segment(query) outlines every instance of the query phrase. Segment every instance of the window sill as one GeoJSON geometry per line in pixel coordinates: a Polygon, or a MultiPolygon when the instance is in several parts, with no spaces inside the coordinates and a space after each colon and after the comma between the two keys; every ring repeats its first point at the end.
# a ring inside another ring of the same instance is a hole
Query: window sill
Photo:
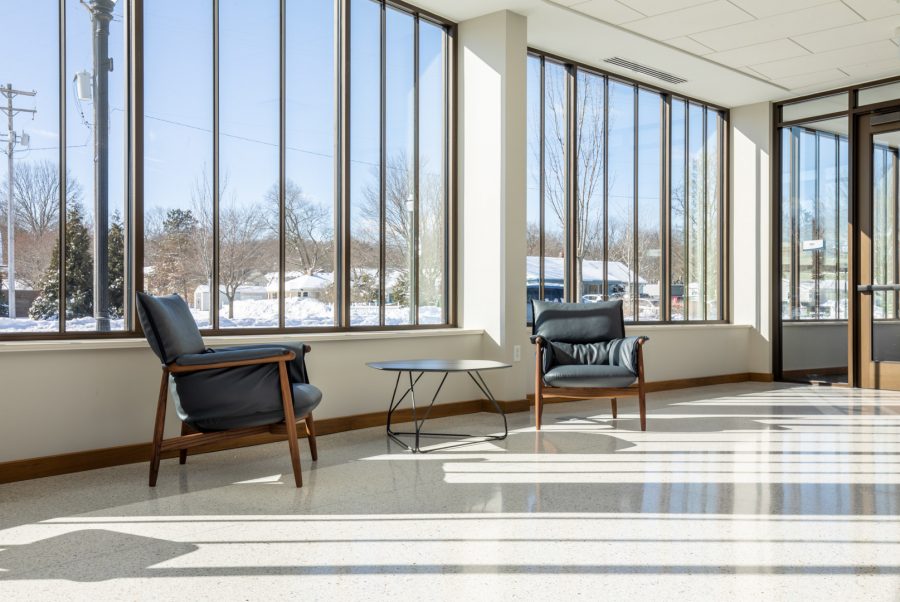
{"type": "MultiPolygon", "coordinates": [[[[307,343],[347,341],[411,339],[456,336],[480,336],[485,332],[481,329],[445,328],[436,329],[351,332],[333,332],[265,335],[213,336],[204,337],[205,343],[212,347],[251,344],[290,342],[303,342],[307,343]]],[[[144,338],[134,338],[113,339],[82,339],[39,341],[12,341],[0,342],[0,352],[60,351],[138,349],[150,347],[144,338]]]]}

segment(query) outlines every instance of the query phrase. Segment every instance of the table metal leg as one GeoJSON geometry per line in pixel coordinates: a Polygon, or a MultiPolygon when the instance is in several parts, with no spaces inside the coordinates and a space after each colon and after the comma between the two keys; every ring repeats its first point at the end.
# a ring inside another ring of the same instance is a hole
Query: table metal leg
{"type": "Polygon", "coordinates": [[[459,433],[435,433],[423,431],[423,427],[431,412],[450,372],[445,372],[434,394],[421,419],[419,420],[414,388],[425,373],[420,373],[414,380],[412,371],[408,371],[409,386],[402,396],[397,397],[402,372],[398,372],[397,378],[391,400],[387,420],[387,433],[390,439],[394,441],[402,447],[414,453],[426,453],[430,451],[439,451],[458,446],[487,441],[505,439],[508,435],[508,429],[506,416],[493,396],[482,376],[476,370],[477,379],[471,372],[467,372],[479,389],[485,394],[504,421],[504,432],[503,436],[495,435],[489,435],[485,436],[459,433]],[[408,432],[391,431],[391,425],[393,414],[407,396],[411,396],[414,431],[408,432]],[[467,441],[445,446],[432,450],[422,450],[420,446],[421,437],[441,437],[464,438],[478,437],[479,441],[467,441]],[[411,446],[398,437],[402,435],[414,437],[414,446],[411,446]]]}

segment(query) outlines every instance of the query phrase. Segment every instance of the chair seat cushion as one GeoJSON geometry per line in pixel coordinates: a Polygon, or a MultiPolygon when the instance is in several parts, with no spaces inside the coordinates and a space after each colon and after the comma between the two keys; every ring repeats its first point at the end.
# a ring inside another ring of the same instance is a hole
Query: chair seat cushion
{"type": "Polygon", "coordinates": [[[558,365],[544,373],[544,383],[549,387],[572,388],[615,388],[626,387],[635,382],[636,377],[627,367],[614,365],[582,365],[570,364],[568,365],[558,365]]]}
{"type": "MultiPolygon", "coordinates": [[[[211,417],[193,422],[187,421],[192,427],[202,432],[206,432],[275,424],[284,420],[284,409],[278,408],[246,415],[234,416],[211,417]]],[[[299,420],[314,410],[322,400],[322,392],[311,384],[292,384],[292,391],[295,417],[299,420]]]]}

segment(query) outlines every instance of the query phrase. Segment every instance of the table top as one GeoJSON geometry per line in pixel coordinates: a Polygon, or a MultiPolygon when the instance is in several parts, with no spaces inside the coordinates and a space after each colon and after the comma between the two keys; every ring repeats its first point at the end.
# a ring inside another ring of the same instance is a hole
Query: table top
{"type": "Polygon", "coordinates": [[[415,360],[402,360],[375,362],[366,363],[369,367],[380,370],[391,371],[432,372],[456,372],[477,371],[510,368],[510,364],[487,360],[458,359],[454,360],[434,359],[419,359],[415,360]]]}

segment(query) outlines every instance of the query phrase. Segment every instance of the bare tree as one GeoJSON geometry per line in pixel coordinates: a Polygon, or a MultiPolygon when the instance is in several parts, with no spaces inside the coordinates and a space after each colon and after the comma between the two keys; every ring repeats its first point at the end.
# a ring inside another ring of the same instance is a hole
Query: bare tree
{"type": "MultiPolygon", "coordinates": [[[[13,195],[15,215],[16,279],[20,287],[33,289],[37,287],[49,264],[57,238],[59,224],[60,190],[58,165],[50,161],[45,160],[33,162],[21,162],[17,164],[13,184],[13,195]]],[[[67,206],[80,202],[82,197],[82,189],[79,183],[67,174],[66,188],[67,206]]],[[[8,205],[8,179],[0,187],[0,221],[6,233],[8,205]]]]}
{"type": "Polygon", "coordinates": [[[249,283],[264,270],[266,240],[259,235],[265,228],[264,210],[258,203],[241,207],[233,196],[225,203],[220,204],[219,217],[219,283],[229,303],[228,318],[234,318],[234,303],[239,287],[249,283]]]}
{"type": "MultiPolygon", "coordinates": [[[[606,131],[604,127],[603,79],[588,75],[579,77],[579,90],[575,105],[576,116],[575,131],[576,142],[574,164],[577,170],[576,207],[576,218],[574,223],[569,220],[567,205],[567,141],[566,92],[563,78],[548,77],[545,82],[545,105],[548,114],[545,119],[550,128],[545,133],[545,202],[558,227],[545,232],[545,256],[564,256],[563,228],[567,225],[576,227],[576,244],[575,253],[580,280],[585,257],[602,257],[604,228],[602,190],[605,165],[604,151],[606,131]]],[[[540,154],[540,147],[532,151],[540,154]]]]}
{"type": "MultiPolygon", "coordinates": [[[[418,280],[419,304],[439,306],[443,298],[444,210],[444,194],[441,173],[430,171],[427,159],[419,158],[418,228],[419,249],[413,249],[413,237],[416,232],[416,226],[413,222],[413,202],[417,199],[414,194],[412,165],[406,153],[400,152],[389,158],[386,171],[384,212],[386,268],[397,271],[399,275],[396,293],[402,304],[407,302],[412,282],[409,276],[411,252],[417,254],[419,271],[418,280]]],[[[365,223],[376,224],[380,219],[380,192],[377,185],[370,185],[363,192],[365,202],[361,212],[365,223]]]]}
{"type": "MultiPolygon", "coordinates": [[[[313,274],[332,271],[333,227],[331,212],[305,195],[301,187],[291,180],[287,180],[285,188],[285,210],[284,221],[287,255],[286,260],[291,267],[308,274],[313,274]]],[[[273,186],[266,194],[266,220],[269,228],[277,238],[280,231],[279,198],[277,186],[273,186]]]]}

